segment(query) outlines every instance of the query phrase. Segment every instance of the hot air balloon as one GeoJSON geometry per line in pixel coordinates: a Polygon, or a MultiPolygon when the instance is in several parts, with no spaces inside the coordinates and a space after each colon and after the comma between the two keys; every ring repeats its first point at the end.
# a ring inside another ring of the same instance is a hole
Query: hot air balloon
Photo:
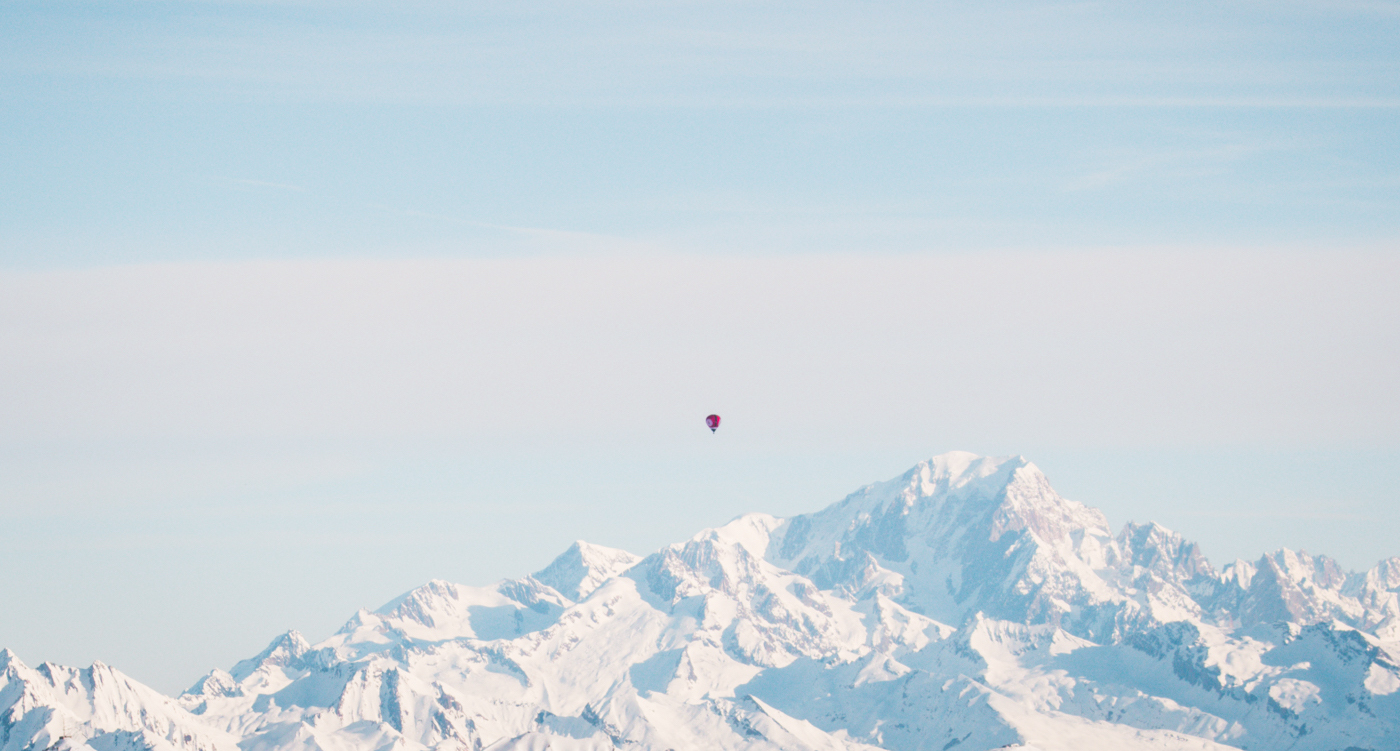
{"type": "Polygon", "coordinates": [[[707,426],[711,429],[712,433],[716,431],[721,421],[721,417],[716,414],[708,415],[705,420],[707,426]]]}

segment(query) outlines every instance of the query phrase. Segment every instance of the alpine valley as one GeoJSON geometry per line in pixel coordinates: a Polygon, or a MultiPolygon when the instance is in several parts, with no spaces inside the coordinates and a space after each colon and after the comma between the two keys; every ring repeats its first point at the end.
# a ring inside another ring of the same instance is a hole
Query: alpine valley
{"type": "Polygon", "coordinates": [[[214,670],[177,698],[166,697],[99,662],[88,668],[26,665],[12,652],[0,650],[0,751],[540,751],[758,749],[907,751],[1213,749],[1394,751],[1400,743],[1400,557],[1351,574],[1328,558],[1284,550],[1214,570],[1195,544],[1156,524],[1130,525],[1113,535],[1102,513],[1059,496],[1027,460],[949,453],[921,463],[898,478],[864,487],[823,511],[784,519],[752,513],[644,557],[579,541],[535,574],[481,588],[433,580],[374,611],[359,611],[337,634],[315,645],[291,631],[228,671],[214,670]]]}

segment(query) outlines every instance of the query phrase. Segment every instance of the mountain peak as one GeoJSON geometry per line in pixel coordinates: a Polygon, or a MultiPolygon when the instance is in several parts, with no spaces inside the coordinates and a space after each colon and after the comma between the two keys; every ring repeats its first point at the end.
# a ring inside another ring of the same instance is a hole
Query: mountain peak
{"type": "Polygon", "coordinates": [[[899,478],[875,485],[894,483],[903,485],[901,497],[906,503],[918,498],[929,498],[944,494],[954,493],[973,485],[989,488],[1004,486],[1018,469],[1032,465],[1021,456],[987,457],[964,451],[951,451],[920,462],[899,478]]]}
{"type": "Polygon", "coordinates": [[[241,661],[228,672],[236,682],[242,682],[260,668],[265,666],[286,667],[292,664],[310,650],[311,644],[294,628],[273,639],[265,649],[253,658],[241,661]]]}
{"type": "Polygon", "coordinates": [[[1030,464],[1025,458],[1019,455],[994,457],[981,455],[967,451],[955,450],[933,456],[921,462],[909,471],[915,472],[925,469],[937,476],[968,479],[984,477],[1006,470],[1030,464]]]}
{"type": "Polygon", "coordinates": [[[726,524],[719,527],[704,530],[691,537],[692,541],[712,540],[740,546],[756,557],[762,557],[769,545],[772,532],[782,524],[783,520],[766,513],[748,513],[736,517],[726,524]]]}
{"type": "Polygon", "coordinates": [[[231,674],[219,669],[215,668],[199,680],[189,689],[185,692],[185,696],[221,697],[226,696],[241,696],[243,693],[240,687],[231,674]]]}
{"type": "Polygon", "coordinates": [[[441,628],[467,620],[470,607],[476,604],[477,597],[472,597],[478,589],[440,579],[431,579],[426,583],[407,592],[374,611],[373,615],[401,629],[408,624],[415,624],[431,628],[441,628]]]}
{"type": "Polygon", "coordinates": [[[773,533],[782,541],[770,554],[777,561],[796,562],[809,555],[829,555],[838,550],[867,550],[886,560],[900,562],[908,559],[906,539],[925,532],[942,536],[974,525],[993,542],[1006,533],[1027,530],[1048,541],[1066,540],[1079,529],[1090,528],[1097,534],[1109,538],[1106,518],[1098,511],[1057,495],[1040,469],[1020,456],[987,457],[956,450],[927,459],[897,478],[868,485],[820,512],[793,517],[773,533]],[[825,534],[812,534],[820,527],[825,534]]]}
{"type": "Polygon", "coordinates": [[[1338,589],[1345,583],[1346,573],[1335,560],[1325,555],[1313,556],[1302,550],[1296,552],[1286,547],[1260,558],[1260,567],[1271,566],[1288,578],[1299,583],[1309,581],[1328,589],[1338,589]]]}
{"type": "Polygon", "coordinates": [[[545,568],[533,574],[532,578],[552,588],[572,601],[582,600],[604,582],[640,562],[641,557],[624,550],[592,544],[578,539],[545,568]]]}
{"type": "Polygon", "coordinates": [[[846,583],[854,572],[863,580],[902,581],[893,597],[903,605],[945,622],[959,622],[978,608],[1007,618],[1057,622],[1064,614],[1077,612],[1071,601],[1094,607],[1118,596],[1093,570],[1103,567],[1113,540],[1103,513],[1057,494],[1041,470],[1021,456],[987,457],[960,451],[933,456],[893,479],[868,485],[822,511],[790,518],[774,531],[765,557],[800,574],[846,583]],[[872,556],[875,569],[862,556],[872,556]]]}
{"type": "Polygon", "coordinates": [[[1196,543],[1188,541],[1181,535],[1155,522],[1140,524],[1128,522],[1116,539],[1125,565],[1141,567],[1162,577],[1189,580],[1199,577],[1218,578],[1216,574],[1196,543]]]}
{"type": "Polygon", "coordinates": [[[1111,537],[1106,516],[1099,510],[1062,497],[1051,486],[1047,478],[1039,468],[1017,456],[1014,461],[1008,461],[1000,466],[1006,471],[1006,478],[1001,491],[992,529],[993,541],[1007,531],[1028,529],[1047,542],[1067,541],[1084,531],[1106,538],[1111,537]]]}

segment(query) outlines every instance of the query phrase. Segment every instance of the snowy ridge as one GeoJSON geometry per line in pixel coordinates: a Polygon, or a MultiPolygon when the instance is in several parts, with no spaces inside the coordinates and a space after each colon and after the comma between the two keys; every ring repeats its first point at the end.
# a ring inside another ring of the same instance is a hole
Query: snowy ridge
{"type": "Polygon", "coordinates": [[[359,611],[340,631],[316,645],[291,631],[227,672],[213,670],[177,699],[166,698],[105,666],[27,668],[9,651],[0,652],[0,750],[375,751],[574,749],[892,750],[1075,749],[1396,749],[1400,738],[1400,557],[1362,573],[1347,573],[1329,558],[1284,550],[1215,571],[1195,544],[1156,524],[1130,524],[1114,536],[1101,512],[1058,496],[1037,467],[1019,457],[989,458],[955,451],[921,463],[898,478],[868,486],[823,510],[786,519],[752,513],[644,557],[579,541],[536,574],[480,588],[433,580],[374,611],[359,611]]]}
{"type": "Polygon", "coordinates": [[[238,738],[208,726],[176,702],[99,662],[84,670],[44,663],[33,669],[23,664],[12,651],[0,649],[0,750],[13,751],[50,748],[89,751],[124,751],[128,749],[151,749],[162,751],[236,751],[238,738]]]}

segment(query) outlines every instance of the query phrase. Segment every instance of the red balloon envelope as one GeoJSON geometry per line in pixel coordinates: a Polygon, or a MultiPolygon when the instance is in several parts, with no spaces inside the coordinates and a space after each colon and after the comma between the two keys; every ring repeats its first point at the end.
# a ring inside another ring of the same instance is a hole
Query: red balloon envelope
{"type": "Polygon", "coordinates": [[[711,429],[712,433],[715,431],[720,424],[721,420],[720,415],[712,414],[706,417],[706,425],[711,429]]]}

